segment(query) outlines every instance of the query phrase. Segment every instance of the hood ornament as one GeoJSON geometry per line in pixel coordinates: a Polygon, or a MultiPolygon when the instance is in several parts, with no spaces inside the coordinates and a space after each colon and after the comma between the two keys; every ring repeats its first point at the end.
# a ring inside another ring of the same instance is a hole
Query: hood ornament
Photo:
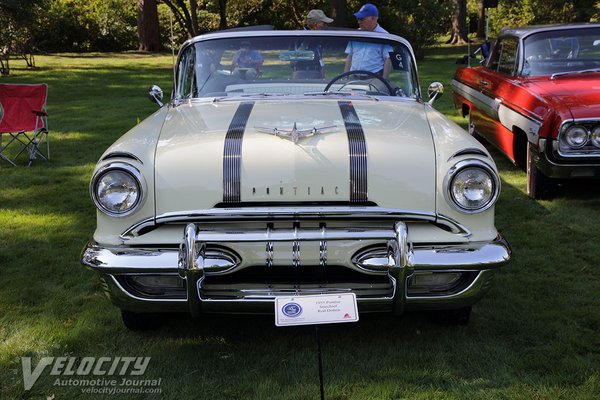
{"type": "Polygon", "coordinates": [[[311,129],[306,129],[298,130],[297,126],[295,121],[292,130],[284,130],[276,128],[260,127],[255,127],[259,132],[271,134],[275,135],[275,136],[290,140],[295,144],[302,138],[313,136],[317,134],[324,133],[329,133],[333,132],[338,128],[334,124],[333,126],[319,127],[321,128],[314,127],[311,129]]]}

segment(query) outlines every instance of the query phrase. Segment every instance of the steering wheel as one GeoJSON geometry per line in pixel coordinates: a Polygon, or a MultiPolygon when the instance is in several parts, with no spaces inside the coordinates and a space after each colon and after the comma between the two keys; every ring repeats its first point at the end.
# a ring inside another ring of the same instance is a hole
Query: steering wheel
{"type": "MultiPolygon", "coordinates": [[[[327,85],[324,90],[326,93],[331,87],[331,86],[339,80],[347,76],[354,75],[366,75],[377,79],[382,82],[388,91],[388,95],[392,96],[395,95],[395,92],[388,81],[384,78],[372,72],[364,70],[352,70],[343,73],[333,78],[327,85]]],[[[369,88],[370,87],[376,88],[379,93],[383,93],[380,89],[373,85],[369,84],[369,88]]],[[[352,82],[348,82],[341,87],[343,87],[352,82]]],[[[355,82],[360,82],[359,80],[355,82]]]]}

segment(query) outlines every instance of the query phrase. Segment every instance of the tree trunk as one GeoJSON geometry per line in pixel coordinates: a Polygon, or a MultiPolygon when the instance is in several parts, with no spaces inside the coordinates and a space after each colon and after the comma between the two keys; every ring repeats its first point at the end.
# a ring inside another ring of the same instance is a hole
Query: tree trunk
{"type": "Polygon", "coordinates": [[[593,16],[594,12],[594,6],[595,0],[573,0],[573,6],[574,14],[572,18],[572,22],[590,22],[593,16]]]}
{"type": "Polygon", "coordinates": [[[341,27],[348,27],[348,14],[346,1],[340,0],[329,0],[330,12],[329,17],[335,19],[331,24],[332,26],[341,27]]]}
{"type": "Polygon", "coordinates": [[[220,15],[219,29],[227,29],[227,16],[226,14],[227,0],[220,0],[218,1],[219,7],[219,17],[220,15]]]}
{"type": "Polygon", "coordinates": [[[198,31],[198,26],[196,20],[196,26],[194,26],[192,17],[190,11],[187,6],[183,0],[175,0],[175,4],[172,0],[160,0],[170,8],[173,14],[175,19],[179,24],[185,28],[190,38],[196,36],[198,31]]]}
{"type": "Polygon", "coordinates": [[[144,51],[157,52],[161,50],[160,42],[159,27],[157,4],[156,0],[138,0],[138,14],[137,18],[138,28],[139,50],[144,51]]]}
{"type": "Polygon", "coordinates": [[[484,5],[484,0],[478,0],[478,13],[477,34],[477,38],[483,39],[487,37],[486,26],[486,11],[484,5]]]}
{"type": "Polygon", "coordinates": [[[467,44],[468,38],[466,32],[466,8],[466,0],[454,0],[454,13],[452,19],[451,36],[447,43],[452,44],[467,44]]]}
{"type": "Polygon", "coordinates": [[[190,15],[193,32],[193,33],[192,37],[200,34],[199,30],[199,26],[197,14],[198,7],[197,2],[196,0],[189,0],[190,6],[190,15]]]}

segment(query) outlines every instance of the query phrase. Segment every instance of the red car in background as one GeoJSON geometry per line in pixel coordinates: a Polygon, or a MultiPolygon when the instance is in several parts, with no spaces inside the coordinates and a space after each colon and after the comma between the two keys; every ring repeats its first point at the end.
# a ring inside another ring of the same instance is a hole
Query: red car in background
{"type": "Polygon", "coordinates": [[[582,178],[600,178],[600,24],[570,24],[550,26],[536,26],[503,30],[492,47],[490,55],[479,66],[458,68],[452,81],[455,105],[462,115],[469,118],[469,133],[481,136],[494,145],[516,164],[527,169],[527,194],[534,199],[548,197],[559,180],[582,178]]]}

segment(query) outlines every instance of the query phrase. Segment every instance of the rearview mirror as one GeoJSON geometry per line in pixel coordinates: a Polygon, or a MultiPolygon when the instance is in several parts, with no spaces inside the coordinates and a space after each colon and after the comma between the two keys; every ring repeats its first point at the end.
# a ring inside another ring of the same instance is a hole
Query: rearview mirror
{"type": "Polygon", "coordinates": [[[309,50],[296,50],[292,51],[281,51],[279,55],[280,61],[313,61],[315,57],[314,52],[309,50]]]}

